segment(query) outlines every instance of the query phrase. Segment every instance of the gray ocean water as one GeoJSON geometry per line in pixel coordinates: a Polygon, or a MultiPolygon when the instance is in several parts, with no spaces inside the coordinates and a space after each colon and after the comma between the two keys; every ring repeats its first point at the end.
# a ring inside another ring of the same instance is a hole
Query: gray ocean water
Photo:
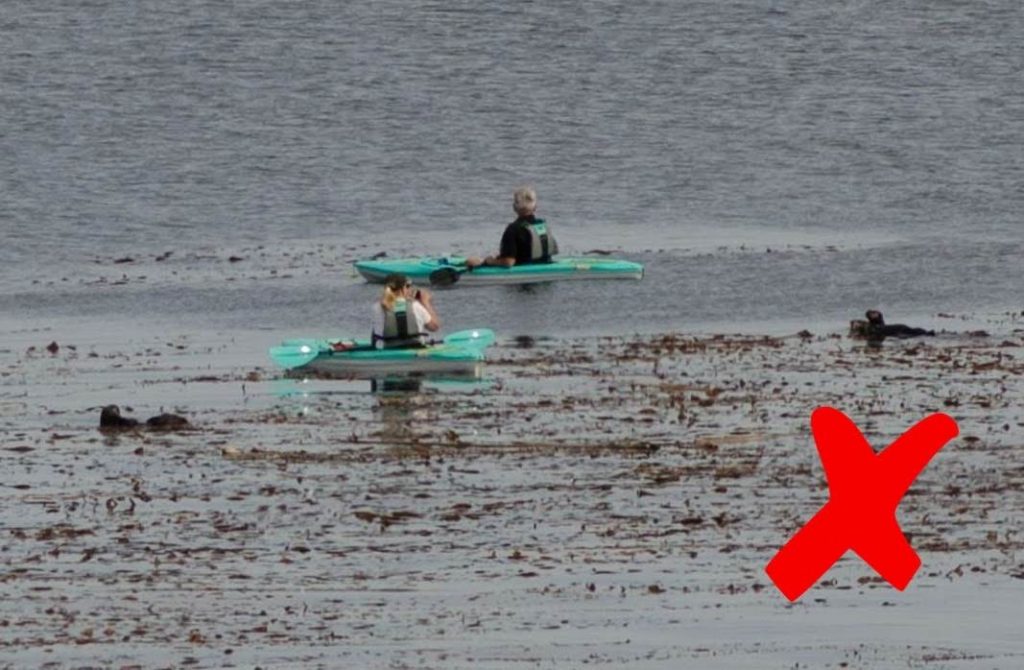
{"type": "Polygon", "coordinates": [[[894,320],[927,319],[940,312],[996,313],[1024,309],[1021,255],[1024,244],[1024,9],[1017,0],[788,2],[675,0],[624,2],[363,1],[290,3],[265,0],[152,2],[6,0],[0,17],[0,314],[25,323],[130,321],[197,327],[362,331],[376,290],[353,275],[350,262],[363,256],[492,251],[511,214],[511,190],[531,183],[565,253],[606,250],[648,264],[644,281],[466,289],[440,294],[437,304],[448,326],[487,325],[503,331],[551,334],[759,327],[769,322],[842,324],[875,306],[894,320]]]}

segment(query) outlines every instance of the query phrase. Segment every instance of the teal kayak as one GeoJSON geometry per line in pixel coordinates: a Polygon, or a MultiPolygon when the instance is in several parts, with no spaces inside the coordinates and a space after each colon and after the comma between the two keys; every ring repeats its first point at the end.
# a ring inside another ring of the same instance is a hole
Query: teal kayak
{"type": "Polygon", "coordinates": [[[340,338],[304,338],[285,340],[281,345],[270,348],[270,357],[277,365],[288,370],[306,371],[335,376],[361,376],[381,374],[412,374],[439,373],[479,375],[486,348],[495,341],[493,331],[486,329],[471,329],[450,334],[441,341],[423,347],[376,349],[368,339],[340,338]]]}
{"type": "Polygon", "coordinates": [[[468,271],[463,257],[452,256],[444,258],[429,257],[396,259],[361,260],[354,264],[356,269],[370,283],[382,283],[389,274],[402,273],[414,281],[439,285],[449,285],[456,282],[467,285],[517,284],[567,280],[628,279],[638,280],[643,278],[644,266],[639,263],[618,259],[582,257],[557,257],[548,263],[516,265],[510,268],[487,266],[468,271]]]}

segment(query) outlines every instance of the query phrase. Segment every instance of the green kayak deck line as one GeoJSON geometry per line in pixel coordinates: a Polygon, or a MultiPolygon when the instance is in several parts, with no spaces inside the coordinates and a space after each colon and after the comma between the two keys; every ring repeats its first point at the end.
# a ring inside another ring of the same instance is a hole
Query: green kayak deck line
{"type": "Polygon", "coordinates": [[[336,376],[359,376],[375,374],[430,373],[470,374],[479,376],[485,356],[484,351],[494,340],[494,333],[487,329],[473,329],[450,334],[441,342],[422,347],[376,349],[368,339],[346,338],[305,338],[289,339],[270,349],[270,358],[280,366],[290,370],[319,373],[336,376]]]}
{"type": "Polygon", "coordinates": [[[518,265],[508,268],[488,266],[466,271],[465,258],[458,256],[444,257],[430,257],[366,260],[354,262],[355,268],[370,283],[382,283],[390,273],[402,273],[418,283],[426,283],[433,272],[445,268],[452,268],[460,273],[458,285],[477,285],[514,284],[569,280],[627,279],[642,280],[645,267],[639,263],[619,259],[582,257],[556,257],[552,262],[518,265]]]}

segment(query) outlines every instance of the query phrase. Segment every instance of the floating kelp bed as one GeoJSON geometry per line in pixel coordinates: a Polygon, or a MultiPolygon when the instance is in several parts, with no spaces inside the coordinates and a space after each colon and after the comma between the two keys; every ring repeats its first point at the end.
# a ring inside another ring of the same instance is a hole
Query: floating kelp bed
{"type": "Polygon", "coordinates": [[[1019,661],[1013,649],[970,642],[1001,636],[1020,597],[1024,471],[1020,466],[1024,364],[1019,332],[990,337],[945,336],[873,347],[837,335],[788,337],[664,335],[548,341],[544,347],[498,346],[480,384],[423,383],[384,392],[322,380],[282,380],[266,369],[205,369],[218,348],[192,353],[47,357],[35,353],[7,361],[6,371],[54,391],[49,408],[35,413],[5,385],[5,547],[0,568],[0,649],[17,667],[71,658],[93,665],[191,666],[254,665],[485,667],[598,664],[774,665],[798,657],[812,663],[926,663],[928,658],[984,658],[996,665],[1019,661]],[[896,593],[853,555],[843,560],[797,606],[788,605],[762,573],[770,556],[828,497],[809,428],[810,412],[820,404],[842,408],[880,449],[928,412],[947,411],[962,431],[920,476],[899,508],[900,522],[924,563],[909,591],[896,593]],[[99,434],[96,409],[73,409],[79,398],[97,407],[132,394],[154,414],[164,405],[190,417],[191,432],[99,434]],[[869,640],[857,630],[898,624],[909,638],[869,640]],[[950,639],[935,614],[953,618],[970,636],[950,639]]]}

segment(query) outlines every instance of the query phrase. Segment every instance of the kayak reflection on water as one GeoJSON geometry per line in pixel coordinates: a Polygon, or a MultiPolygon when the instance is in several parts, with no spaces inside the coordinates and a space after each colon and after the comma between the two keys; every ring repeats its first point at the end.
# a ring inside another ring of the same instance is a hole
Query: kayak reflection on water
{"type": "Polygon", "coordinates": [[[422,391],[423,383],[423,378],[418,376],[401,376],[379,379],[370,379],[372,393],[417,393],[422,391]]]}

